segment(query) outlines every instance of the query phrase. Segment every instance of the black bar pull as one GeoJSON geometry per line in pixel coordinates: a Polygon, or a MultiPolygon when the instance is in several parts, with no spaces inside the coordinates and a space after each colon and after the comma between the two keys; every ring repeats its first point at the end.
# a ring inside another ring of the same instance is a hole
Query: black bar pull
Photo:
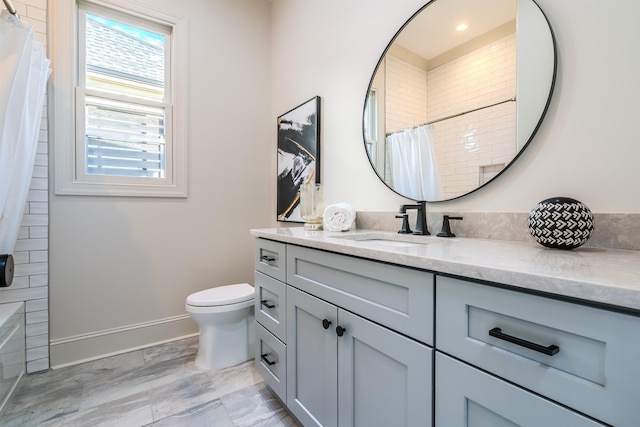
{"type": "Polygon", "coordinates": [[[548,355],[552,356],[558,353],[560,349],[555,345],[550,345],[546,347],[523,339],[502,333],[501,328],[495,327],[489,331],[489,335],[523,347],[548,355]]]}
{"type": "Polygon", "coordinates": [[[340,337],[342,337],[343,336],[346,329],[341,326],[337,326],[336,329],[336,334],[340,337]]]}
{"type": "Polygon", "coordinates": [[[327,319],[323,319],[322,321],[322,325],[324,329],[328,329],[332,322],[327,319]]]}
{"type": "Polygon", "coordinates": [[[277,362],[275,361],[271,361],[267,358],[268,354],[268,353],[266,354],[262,354],[261,356],[261,360],[266,364],[270,366],[275,364],[277,362]]]}
{"type": "Polygon", "coordinates": [[[275,261],[277,259],[273,256],[267,255],[262,255],[261,258],[262,261],[271,262],[275,261]]]}
{"type": "Polygon", "coordinates": [[[275,305],[271,304],[270,305],[268,300],[262,300],[261,303],[263,306],[269,309],[271,309],[275,307],[275,305]]]}

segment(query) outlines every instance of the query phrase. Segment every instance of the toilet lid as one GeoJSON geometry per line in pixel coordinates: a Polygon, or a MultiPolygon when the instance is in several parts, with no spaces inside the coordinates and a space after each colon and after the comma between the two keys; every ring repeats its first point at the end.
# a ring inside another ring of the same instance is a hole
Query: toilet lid
{"type": "Polygon", "coordinates": [[[246,283],[227,285],[208,289],[191,294],[187,298],[187,304],[194,306],[218,306],[239,303],[253,299],[255,294],[254,287],[246,283]]]}

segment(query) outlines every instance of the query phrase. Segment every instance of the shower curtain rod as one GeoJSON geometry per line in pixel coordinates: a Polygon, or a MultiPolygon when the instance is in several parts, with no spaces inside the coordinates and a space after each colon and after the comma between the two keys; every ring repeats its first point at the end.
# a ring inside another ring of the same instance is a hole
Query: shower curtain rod
{"type": "Polygon", "coordinates": [[[3,1],[8,12],[17,17],[19,17],[16,10],[11,1],[12,0],[3,0],[3,1]]]}
{"type": "Polygon", "coordinates": [[[517,98],[513,97],[508,99],[488,105],[459,113],[458,113],[438,119],[407,128],[397,131],[385,134],[388,136],[393,134],[404,131],[406,129],[414,129],[423,126],[430,125],[435,123],[464,115],[481,110],[503,104],[509,102],[515,102],[517,98]]]}

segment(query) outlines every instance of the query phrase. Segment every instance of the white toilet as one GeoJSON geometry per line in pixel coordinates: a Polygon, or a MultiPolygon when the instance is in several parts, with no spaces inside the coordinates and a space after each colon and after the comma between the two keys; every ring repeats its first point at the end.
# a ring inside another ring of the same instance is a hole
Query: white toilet
{"type": "Polygon", "coordinates": [[[186,310],[198,325],[200,331],[198,352],[195,361],[197,367],[204,370],[219,369],[246,361],[253,357],[254,315],[254,304],[255,294],[254,287],[246,283],[241,283],[208,289],[194,293],[188,296],[186,302],[186,310]]]}

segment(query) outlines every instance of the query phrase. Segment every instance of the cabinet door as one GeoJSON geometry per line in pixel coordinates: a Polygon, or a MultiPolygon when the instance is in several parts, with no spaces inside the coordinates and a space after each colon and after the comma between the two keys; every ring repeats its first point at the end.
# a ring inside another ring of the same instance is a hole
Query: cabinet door
{"type": "Polygon", "coordinates": [[[328,426],[332,427],[337,425],[337,337],[335,330],[337,323],[337,307],[289,286],[287,292],[287,407],[305,427],[316,426],[328,426]],[[323,324],[324,320],[331,322],[326,330],[323,324]]]}
{"type": "Polygon", "coordinates": [[[344,427],[407,426],[422,426],[427,427],[432,425],[432,390],[433,350],[426,346],[346,311],[339,309],[339,326],[344,328],[344,335],[338,338],[338,401],[339,425],[344,427]]]}
{"type": "Polygon", "coordinates": [[[528,427],[551,426],[574,427],[595,427],[604,425],[576,413],[477,369],[437,352],[436,357],[436,388],[435,411],[436,427],[528,427]]]}

